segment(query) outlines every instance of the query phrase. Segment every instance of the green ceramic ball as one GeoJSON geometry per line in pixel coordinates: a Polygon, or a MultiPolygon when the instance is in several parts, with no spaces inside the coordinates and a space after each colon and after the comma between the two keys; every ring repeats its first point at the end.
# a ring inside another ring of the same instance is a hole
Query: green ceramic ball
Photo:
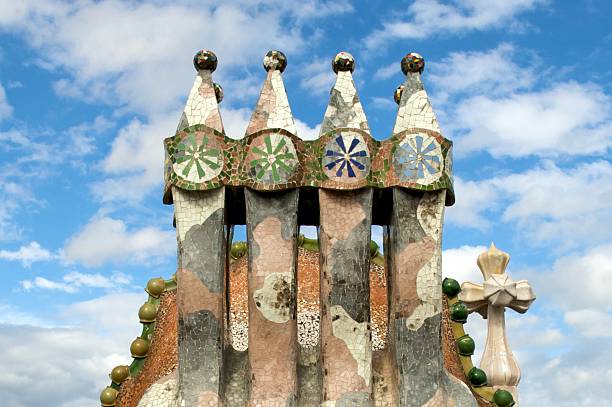
{"type": "Polygon", "coordinates": [[[154,297],[158,297],[164,292],[165,288],[165,283],[163,279],[161,278],[153,278],[148,281],[146,289],[147,292],[154,297]]]}
{"type": "Polygon", "coordinates": [[[493,400],[496,405],[500,407],[510,407],[515,405],[515,402],[511,393],[505,390],[500,389],[495,392],[495,393],[493,397],[493,400]]]}
{"type": "Polygon", "coordinates": [[[119,365],[121,366],[116,366],[111,372],[110,376],[112,381],[115,383],[120,384],[128,378],[130,374],[129,367],[130,366],[123,365],[119,365]]]}
{"type": "Polygon", "coordinates": [[[466,334],[456,340],[457,347],[458,349],[458,353],[463,356],[470,356],[474,354],[475,346],[475,342],[470,336],[466,334]]]}
{"type": "Polygon", "coordinates": [[[466,323],[469,313],[467,306],[463,302],[459,301],[454,304],[450,307],[450,313],[451,319],[455,322],[462,323],[466,323]]]}
{"type": "Polygon", "coordinates": [[[115,406],[115,402],[118,394],[118,392],[115,388],[107,387],[101,392],[100,397],[101,405],[105,407],[110,407],[115,406]]]}
{"type": "Polygon", "coordinates": [[[456,297],[454,296],[458,295],[461,290],[460,284],[459,284],[457,280],[450,278],[444,278],[443,282],[442,283],[442,290],[444,294],[451,298],[456,297]]]}
{"type": "Polygon", "coordinates": [[[481,387],[486,385],[487,383],[487,378],[486,374],[483,370],[476,367],[473,367],[468,373],[468,379],[473,386],[476,387],[481,387]]]}

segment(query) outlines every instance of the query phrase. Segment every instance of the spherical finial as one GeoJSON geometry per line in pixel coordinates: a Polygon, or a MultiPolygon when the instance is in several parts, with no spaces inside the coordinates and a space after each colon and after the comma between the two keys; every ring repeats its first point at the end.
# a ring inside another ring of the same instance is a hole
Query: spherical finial
{"type": "Polygon", "coordinates": [[[115,406],[116,399],[118,394],[117,390],[111,387],[107,387],[101,392],[100,397],[101,405],[105,407],[110,407],[115,406]]]}
{"type": "Polygon", "coordinates": [[[224,94],[223,87],[222,89],[221,85],[215,82],[213,85],[217,102],[218,103],[219,103],[223,100],[224,94]]]}
{"type": "Polygon", "coordinates": [[[153,278],[148,281],[145,291],[155,298],[159,297],[164,291],[165,289],[165,283],[163,279],[161,278],[153,278]]]}
{"type": "Polygon", "coordinates": [[[335,56],[332,62],[332,67],[335,73],[337,73],[340,71],[347,71],[354,72],[355,66],[355,59],[350,53],[342,51],[335,56]]]}
{"type": "Polygon", "coordinates": [[[117,384],[120,384],[127,379],[130,375],[129,366],[124,365],[119,365],[112,369],[110,376],[112,381],[117,384]]]}
{"type": "Polygon", "coordinates": [[[195,55],[193,60],[195,69],[198,71],[203,70],[208,70],[213,73],[216,69],[218,61],[215,53],[209,50],[199,50],[195,55]]]}
{"type": "Polygon", "coordinates": [[[516,404],[511,393],[507,391],[502,389],[499,389],[494,393],[493,400],[496,405],[496,406],[503,407],[510,407],[515,405],[516,404]]]}
{"type": "Polygon", "coordinates": [[[149,342],[144,339],[140,338],[136,338],[132,343],[130,347],[130,351],[133,358],[143,358],[147,356],[149,349],[149,342]]]}
{"type": "Polygon", "coordinates": [[[156,306],[148,302],[145,302],[140,308],[138,313],[139,317],[141,323],[150,323],[155,321],[156,317],[157,310],[156,306]]]}
{"type": "Polygon", "coordinates": [[[402,84],[396,88],[396,89],[394,93],[394,101],[399,105],[401,100],[402,94],[404,90],[405,86],[402,84]]]}
{"type": "Polygon", "coordinates": [[[417,73],[415,72],[421,73],[423,72],[425,63],[424,58],[420,54],[412,52],[408,54],[403,58],[401,62],[401,67],[402,71],[406,76],[410,72],[417,73]]]}
{"type": "Polygon", "coordinates": [[[276,50],[270,50],[265,56],[263,60],[263,65],[266,71],[274,70],[278,70],[282,73],[285,69],[287,65],[287,58],[283,52],[276,50]]]}

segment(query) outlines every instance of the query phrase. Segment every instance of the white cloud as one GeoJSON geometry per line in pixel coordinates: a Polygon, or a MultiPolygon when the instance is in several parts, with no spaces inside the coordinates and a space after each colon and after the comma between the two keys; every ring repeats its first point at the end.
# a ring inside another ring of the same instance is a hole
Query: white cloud
{"type": "Polygon", "coordinates": [[[7,250],[0,250],[0,259],[12,261],[19,261],[25,267],[29,267],[32,263],[51,260],[57,257],[57,256],[48,250],[41,247],[39,243],[35,241],[31,241],[28,245],[22,246],[17,250],[13,251],[7,250]]]}
{"type": "MultiPolygon", "coordinates": [[[[366,46],[370,49],[374,49],[391,40],[398,39],[423,39],[436,34],[447,33],[464,33],[468,31],[478,31],[502,26],[503,24],[516,23],[516,17],[523,12],[534,8],[545,1],[537,0],[456,0],[449,4],[445,4],[438,0],[416,0],[408,7],[405,20],[391,19],[383,24],[383,28],[374,31],[367,36],[364,41],[366,46]]],[[[403,15],[405,13],[396,11],[395,14],[403,15]]]]}
{"type": "Polygon", "coordinates": [[[123,273],[117,272],[113,273],[111,277],[105,277],[99,273],[91,274],[83,273],[72,271],[63,276],[62,281],[53,281],[43,277],[38,276],[33,279],[20,281],[20,285],[24,290],[29,291],[34,289],[38,289],[55,291],[59,291],[67,293],[75,293],[79,291],[83,288],[98,288],[109,289],[121,287],[130,284],[132,280],[131,277],[123,273]]]}
{"type": "Polygon", "coordinates": [[[374,78],[377,79],[387,79],[393,76],[394,75],[400,75],[401,73],[400,64],[396,62],[393,63],[388,65],[380,68],[376,70],[374,74],[374,78]]]}
{"type": "Polygon", "coordinates": [[[513,44],[503,43],[494,49],[482,51],[453,52],[439,62],[427,63],[430,80],[436,92],[434,98],[439,101],[446,101],[449,95],[466,92],[470,94],[479,93],[485,93],[491,95],[505,94],[515,90],[528,88],[534,84],[536,74],[533,67],[529,65],[530,58],[526,52],[519,52],[513,44]]]}
{"type": "Polygon", "coordinates": [[[330,65],[331,58],[319,58],[299,67],[302,79],[300,81],[300,87],[313,95],[318,96],[328,94],[335,80],[335,75],[330,65]]]}
{"type": "Polygon", "coordinates": [[[9,103],[6,96],[6,93],[1,83],[0,84],[0,122],[7,118],[11,116],[13,112],[13,108],[9,103]]]}
{"type": "Polygon", "coordinates": [[[584,242],[592,244],[609,240],[609,231],[612,226],[612,205],[609,198],[612,194],[612,164],[606,161],[597,161],[581,164],[568,168],[561,168],[549,161],[543,161],[541,165],[521,173],[510,174],[477,181],[457,181],[456,188],[458,199],[457,208],[448,208],[448,222],[459,226],[482,229],[500,221],[515,225],[517,230],[533,243],[556,242],[563,248],[579,246],[584,242]]]}
{"type": "MultiPolygon", "coordinates": [[[[41,8],[37,2],[24,2],[19,6],[5,5],[0,25],[23,32],[32,47],[42,50],[41,65],[51,69],[63,68],[71,76],[59,80],[55,87],[58,93],[87,100],[123,105],[130,110],[149,115],[174,109],[184,94],[194,70],[190,61],[195,51],[201,47],[212,49],[218,54],[220,62],[219,76],[223,77],[236,68],[242,68],[260,60],[269,48],[279,48],[287,53],[300,52],[307,44],[301,31],[302,24],[308,20],[352,11],[352,6],[345,1],[339,2],[310,1],[293,4],[281,1],[235,1],[215,1],[205,4],[189,2],[161,3],[127,3],[118,1],[65,3],[50,2],[41,8]]],[[[239,94],[243,89],[231,87],[226,95],[239,94]]]]}
{"type": "Polygon", "coordinates": [[[458,248],[447,249],[443,251],[443,259],[442,263],[443,267],[443,276],[455,279],[460,283],[469,281],[475,283],[480,283],[483,278],[481,273],[476,263],[477,257],[488,249],[484,246],[469,246],[465,245],[458,248]]]}
{"type": "Polygon", "coordinates": [[[71,237],[65,245],[64,252],[66,260],[80,262],[88,266],[98,266],[108,262],[132,262],[149,264],[153,262],[162,261],[173,255],[175,251],[176,238],[173,232],[158,229],[154,227],[146,227],[134,230],[129,230],[123,221],[107,217],[98,217],[92,219],[83,229],[71,237]]]}
{"type": "Polygon", "coordinates": [[[610,313],[596,309],[581,309],[567,312],[564,317],[565,322],[577,330],[583,335],[589,337],[612,337],[612,316],[610,313]]]}
{"type": "Polygon", "coordinates": [[[46,327],[38,325],[35,317],[29,318],[33,325],[27,326],[3,322],[0,326],[0,345],[3,350],[3,363],[8,373],[0,377],[0,392],[3,396],[3,404],[13,406],[27,406],[49,404],[49,395],[53,394],[53,406],[74,406],[97,405],[99,392],[109,383],[108,374],[115,365],[131,363],[129,352],[130,342],[140,334],[141,326],[138,322],[137,309],[147,297],[143,294],[111,294],[88,301],[76,303],[63,310],[57,322],[74,327],[46,327]]]}
{"type": "Polygon", "coordinates": [[[596,316],[589,310],[595,309],[600,310],[612,310],[609,299],[609,288],[612,283],[612,241],[608,243],[590,248],[582,252],[572,253],[557,259],[549,270],[540,272],[534,270],[526,273],[528,279],[533,281],[541,292],[541,297],[553,300],[561,310],[572,311],[588,310],[584,314],[576,313],[570,315],[566,322],[575,323],[578,316],[593,318],[596,316]]]}
{"type": "Polygon", "coordinates": [[[453,129],[461,135],[457,140],[457,154],[464,154],[476,151],[487,151],[495,157],[522,157],[532,155],[548,156],[605,154],[612,146],[612,99],[596,85],[568,82],[555,84],[551,88],[527,93],[512,93],[503,97],[486,96],[482,95],[469,98],[458,104],[449,119],[453,129]]]}

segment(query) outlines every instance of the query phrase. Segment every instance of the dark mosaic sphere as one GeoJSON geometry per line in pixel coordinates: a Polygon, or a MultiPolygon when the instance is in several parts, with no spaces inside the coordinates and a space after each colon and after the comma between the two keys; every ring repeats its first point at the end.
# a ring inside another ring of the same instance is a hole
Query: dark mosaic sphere
{"type": "Polygon", "coordinates": [[[457,280],[449,278],[444,278],[444,279],[442,283],[442,290],[444,294],[451,298],[455,297],[461,290],[461,288],[457,280]]]}
{"type": "Polygon", "coordinates": [[[108,407],[115,406],[116,399],[118,394],[117,390],[111,387],[107,387],[101,392],[100,397],[101,405],[105,407],[108,407]]]}
{"type": "Polygon", "coordinates": [[[473,386],[476,387],[481,387],[486,385],[487,383],[487,378],[486,374],[483,370],[476,367],[472,367],[472,368],[468,373],[468,379],[473,386]]]}
{"type": "Polygon", "coordinates": [[[466,334],[456,340],[457,350],[458,348],[458,353],[462,356],[469,356],[473,355],[475,348],[475,342],[470,336],[466,334]]]}
{"type": "Polygon", "coordinates": [[[111,372],[110,376],[112,381],[115,383],[120,384],[127,379],[130,375],[129,366],[123,365],[119,365],[121,366],[116,366],[111,372]]]}
{"type": "Polygon", "coordinates": [[[450,307],[450,313],[451,319],[455,322],[462,323],[466,323],[469,312],[466,306],[463,302],[459,301],[450,307]]]}
{"type": "Polygon", "coordinates": [[[403,58],[401,62],[401,67],[402,71],[406,76],[410,72],[418,73],[422,73],[424,69],[425,62],[423,57],[419,54],[414,52],[408,54],[403,58]]]}
{"type": "Polygon", "coordinates": [[[394,100],[399,106],[401,99],[405,86],[403,84],[400,84],[396,89],[394,93],[394,100]]]}
{"type": "Polygon", "coordinates": [[[516,404],[511,393],[505,390],[500,389],[495,392],[493,398],[493,402],[497,405],[495,406],[504,407],[510,407],[515,405],[516,404]]]}
{"type": "Polygon", "coordinates": [[[285,69],[287,65],[287,58],[285,54],[280,51],[276,50],[270,50],[265,56],[263,60],[263,65],[266,71],[274,70],[278,70],[282,73],[285,69]]]}
{"type": "Polygon", "coordinates": [[[138,313],[139,317],[141,323],[149,323],[155,321],[156,318],[157,308],[156,306],[148,302],[143,304],[140,308],[138,313]]]}
{"type": "Polygon", "coordinates": [[[130,347],[130,350],[132,357],[137,358],[143,358],[147,356],[149,349],[149,342],[141,338],[136,338],[132,343],[130,347]]]}
{"type": "Polygon", "coordinates": [[[213,85],[217,102],[218,103],[220,103],[222,101],[224,97],[224,93],[223,89],[220,84],[219,84],[215,82],[213,85]]]}
{"type": "Polygon", "coordinates": [[[355,66],[355,59],[350,53],[342,51],[335,56],[332,62],[332,67],[334,72],[337,73],[340,71],[347,71],[354,72],[355,66]]]}
{"type": "Polygon", "coordinates": [[[212,72],[216,71],[218,61],[217,57],[213,51],[207,50],[199,50],[195,55],[193,60],[194,66],[196,70],[208,70],[212,72]]]}
{"type": "Polygon", "coordinates": [[[154,278],[149,280],[147,284],[146,291],[152,296],[157,298],[158,297],[164,292],[165,288],[165,283],[163,279],[161,278],[154,278]]]}

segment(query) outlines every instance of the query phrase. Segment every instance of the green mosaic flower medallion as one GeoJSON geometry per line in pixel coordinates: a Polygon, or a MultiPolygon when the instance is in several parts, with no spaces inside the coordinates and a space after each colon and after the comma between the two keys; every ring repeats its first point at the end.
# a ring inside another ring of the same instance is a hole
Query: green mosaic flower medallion
{"type": "Polygon", "coordinates": [[[272,133],[259,136],[252,141],[248,151],[247,158],[249,169],[249,176],[255,181],[267,184],[287,183],[293,174],[298,163],[297,154],[292,141],[289,137],[278,133],[272,133]]]}
{"type": "Polygon", "coordinates": [[[188,132],[177,145],[177,150],[173,157],[173,169],[176,175],[186,181],[198,184],[211,180],[219,175],[223,167],[223,155],[220,147],[215,140],[202,132],[188,132]]]}
{"type": "Polygon", "coordinates": [[[398,145],[393,158],[393,164],[395,172],[400,180],[404,182],[412,182],[423,185],[428,185],[438,180],[443,175],[443,157],[440,143],[431,135],[423,133],[416,134],[407,134],[404,138],[398,145]]]}

